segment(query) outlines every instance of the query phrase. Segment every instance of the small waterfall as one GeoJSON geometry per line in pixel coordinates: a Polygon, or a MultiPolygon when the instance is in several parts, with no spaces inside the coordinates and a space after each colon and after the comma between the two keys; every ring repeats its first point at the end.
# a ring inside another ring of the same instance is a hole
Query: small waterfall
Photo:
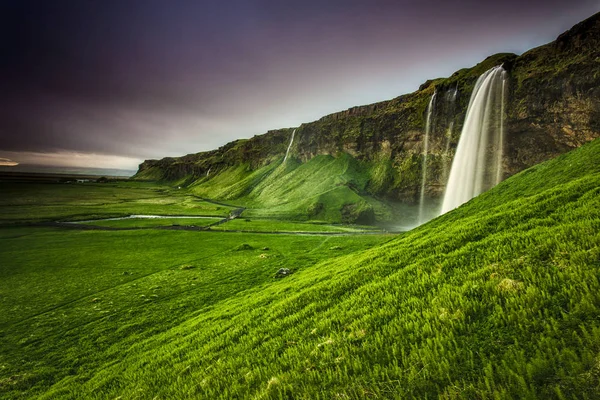
{"type": "Polygon", "coordinates": [[[501,100],[500,123],[500,132],[499,143],[498,148],[496,154],[496,176],[495,185],[499,184],[502,181],[503,169],[502,165],[504,148],[504,114],[505,100],[506,93],[505,95],[506,82],[507,80],[504,72],[501,89],[501,100]]]}
{"type": "Polygon", "coordinates": [[[446,98],[448,105],[449,103],[448,109],[447,116],[450,120],[446,134],[446,140],[444,152],[443,173],[443,181],[447,184],[450,169],[452,160],[450,153],[450,144],[454,129],[454,115],[456,106],[457,88],[453,89],[455,90],[450,91],[446,94],[446,98]]]}
{"type": "Polygon", "coordinates": [[[285,156],[283,161],[284,163],[287,159],[289,154],[289,152],[293,143],[294,137],[296,130],[297,129],[294,129],[291,136],[291,139],[287,148],[285,156]]]}
{"type": "Polygon", "coordinates": [[[502,161],[504,141],[504,101],[507,76],[506,71],[500,65],[489,70],[478,78],[469,102],[464,124],[452,166],[441,211],[443,213],[450,211],[498,183],[502,177],[502,161]]]}
{"type": "Polygon", "coordinates": [[[434,103],[437,93],[438,92],[434,92],[433,96],[432,96],[428,105],[427,110],[425,133],[423,148],[422,169],[422,179],[420,191],[419,214],[419,218],[418,223],[421,224],[425,221],[424,211],[425,193],[425,189],[427,178],[427,163],[429,148],[429,138],[431,130],[431,123],[433,112],[434,107],[434,103]]]}

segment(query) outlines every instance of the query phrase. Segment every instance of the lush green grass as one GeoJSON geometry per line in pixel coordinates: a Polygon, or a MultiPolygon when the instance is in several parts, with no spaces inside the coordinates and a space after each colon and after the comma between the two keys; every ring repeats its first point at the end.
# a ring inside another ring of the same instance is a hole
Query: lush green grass
{"type": "Polygon", "coordinates": [[[214,204],[199,199],[184,189],[180,190],[152,183],[136,182],[120,182],[100,184],[90,183],[86,184],[22,183],[0,183],[0,224],[56,220],[76,220],[125,216],[132,214],[198,215],[227,216],[233,208],[214,204]]]}
{"type": "Polygon", "coordinates": [[[222,218],[126,218],[128,219],[112,220],[114,219],[102,220],[95,220],[83,221],[82,224],[89,225],[106,227],[127,228],[141,228],[167,226],[192,226],[201,227],[216,223],[222,220],[222,218]]]}
{"type": "Polygon", "coordinates": [[[230,230],[247,231],[270,232],[341,232],[375,232],[377,229],[371,226],[351,225],[334,225],[322,223],[306,223],[275,220],[255,219],[237,218],[220,225],[210,228],[214,230],[230,230]]]}
{"type": "Polygon", "coordinates": [[[7,398],[191,398],[354,399],[371,398],[594,399],[600,395],[600,144],[598,140],[574,152],[519,174],[457,209],[387,243],[372,247],[385,236],[324,237],[157,231],[97,232],[60,231],[28,228],[0,228],[2,322],[0,388],[7,398]],[[283,279],[273,278],[278,267],[291,268],[295,273],[283,279]]]}
{"type": "Polygon", "coordinates": [[[338,157],[319,155],[302,164],[291,158],[284,163],[280,159],[255,171],[245,164],[230,168],[208,177],[204,177],[191,186],[191,191],[202,196],[237,201],[248,207],[245,215],[252,217],[280,218],[300,220],[315,219],[331,222],[360,223],[374,223],[377,216],[380,220],[391,219],[392,211],[389,205],[375,199],[363,192],[370,178],[366,167],[346,153],[342,153],[338,157]]]}
{"type": "Polygon", "coordinates": [[[389,239],[389,236],[329,237],[270,235],[249,236],[244,234],[147,230],[139,231],[80,231],[33,228],[0,228],[0,256],[0,324],[0,396],[7,398],[32,398],[64,379],[82,382],[144,341],[175,328],[187,320],[208,312],[216,305],[249,289],[267,287],[278,280],[274,277],[279,268],[289,268],[296,273],[322,259],[362,249],[389,239]]]}

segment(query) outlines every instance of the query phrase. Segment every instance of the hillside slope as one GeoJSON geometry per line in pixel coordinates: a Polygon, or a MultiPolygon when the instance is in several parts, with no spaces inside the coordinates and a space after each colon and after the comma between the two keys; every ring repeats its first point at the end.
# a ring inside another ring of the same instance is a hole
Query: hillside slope
{"type": "Polygon", "coordinates": [[[288,278],[237,294],[160,335],[142,341],[117,360],[97,368],[93,378],[84,382],[67,379],[57,383],[43,398],[89,397],[112,398],[136,394],[136,398],[293,398],[297,399],[366,398],[525,398],[600,398],[600,139],[574,151],[520,173],[464,205],[384,245],[303,268],[288,278]]]}
{"type": "MultiPolygon", "coordinates": [[[[489,68],[502,63],[510,76],[508,100],[506,107],[506,128],[507,134],[504,164],[506,177],[568,151],[600,135],[600,14],[596,14],[563,34],[555,41],[519,56],[512,54],[495,54],[473,67],[460,70],[449,77],[427,81],[415,92],[388,101],[357,107],[327,116],[297,128],[290,155],[296,162],[305,163],[316,157],[348,155],[354,159],[358,174],[349,181],[350,190],[360,187],[359,198],[347,200],[362,210],[371,202],[363,196],[375,196],[381,200],[414,203],[418,197],[421,180],[422,155],[426,108],[435,90],[438,94],[433,111],[426,193],[429,198],[437,198],[443,193],[452,157],[457,144],[470,95],[476,79],[489,68]]],[[[149,160],[140,165],[136,178],[168,181],[178,185],[194,184],[200,192],[215,185],[216,180],[224,180],[219,185],[225,198],[248,197],[256,200],[256,204],[267,199],[266,193],[254,188],[281,163],[291,137],[293,128],[272,131],[246,140],[238,140],[213,151],[159,160],[149,160]]],[[[319,200],[310,204],[299,203],[296,207],[288,207],[288,215],[302,215],[309,218],[319,200]]],[[[336,170],[321,169],[319,175],[335,180],[336,170]]],[[[342,210],[338,208],[319,216],[325,218],[341,214],[342,210]]],[[[391,214],[376,207],[367,212],[382,216],[391,214]]],[[[339,206],[325,204],[326,208],[339,206]]]]}

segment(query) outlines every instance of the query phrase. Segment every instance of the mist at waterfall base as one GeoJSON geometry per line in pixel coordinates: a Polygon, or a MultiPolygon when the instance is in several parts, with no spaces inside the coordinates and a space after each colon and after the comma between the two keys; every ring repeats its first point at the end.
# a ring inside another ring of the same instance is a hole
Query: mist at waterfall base
{"type": "MultiPolygon", "coordinates": [[[[444,149],[437,151],[430,146],[432,132],[433,118],[436,103],[437,91],[431,97],[426,112],[426,124],[423,142],[422,165],[422,177],[419,195],[418,207],[406,207],[403,211],[403,223],[392,228],[400,231],[409,230],[458,207],[474,197],[500,183],[503,179],[504,121],[504,109],[507,80],[507,74],[501,65],[487,71],[478,78],[471,95],[459,141],[453,158],[451,153],[450,144],[454,124],[453,114],[444,128],[446,134],[444,149]],[[446,185],[443,199],[431,199],[424,195],[430,178],[428,174],[428,157],[436,153],[443,158],[444,169],[442,178],[446,185]],[[449,160],[453,161],[448,173],[449,160]]],[[[456,89],[447,92],[444,98],[452,114],[455,113],[456,89]]]]}

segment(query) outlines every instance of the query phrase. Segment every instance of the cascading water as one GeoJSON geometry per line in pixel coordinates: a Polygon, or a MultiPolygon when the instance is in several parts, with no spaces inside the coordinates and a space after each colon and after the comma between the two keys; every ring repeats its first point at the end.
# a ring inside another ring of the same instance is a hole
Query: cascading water
{"type": "Polygon", "coordinates": [[[449,177],[449,172],[451,164],[450,147],[451,139],[453,134],[454,126],[454,118],[455,108],[457,93],[457,87],[453,90],[446,93],[446,100],[449,105],[447,115],[450,120],[446,134],[446,140],[444,153],[443,172],[443,179],[446,184],[449,177]]]}
{"type": "Polygon", "coordinates": [[[443,213],[450,211],[498,183],[502,177],[502,163],[504,140],[504,101],[507,76],[506,71],[501,66],[497,66],[484,73],[477,81],[471,96],[456,153],[452,166],[441,211],[443,213]]]}
{"type": "Polygon", "coordinates": [[[286,152],[283,162],[285,162],[287,160],[289,153],[290,150],[293,143],[294,137],[296,130],[297,129],[294,129],[291,136],[291,140],[290,141],[287,149],[286,152]]]}
{"type": "Polygon", "coordinates": [[[438,92],[434,92],[433,96],[431,98],[427,108],[427,112],[425,132],[424,143],[423,147],[422,170],[422,179],[420,191],[419,214],[419,218],[418,223],[421,224],[425,221],[425,209],[424,205],[425,199],[425,189],[427,178],[427,161],[429,149],[429,139],[431,128],[431,123],[435,101],[436,96],[438,92]]]}

